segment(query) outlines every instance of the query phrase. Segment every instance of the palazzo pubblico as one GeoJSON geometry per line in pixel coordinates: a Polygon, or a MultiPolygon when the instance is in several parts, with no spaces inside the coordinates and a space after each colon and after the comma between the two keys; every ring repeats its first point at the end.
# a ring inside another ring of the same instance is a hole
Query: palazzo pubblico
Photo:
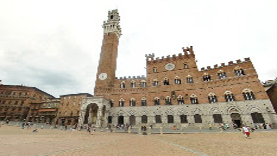
{"type": "Polygon", "coordinates": [[[94,124],[98,127],[104,127],[108,125],[128,124],[134,126],[151,125],[158,127],[170,127],[174,126],[191,127],[206,127],[210,124],[215,125],[219,123],[237,124],[239,126],[243,124],[254,126],[255,123],[276,123],[276,114],[263,86],[260,82],[256,71],[250,59],[231,61],[227,64],[216,65],[198,70],[195,58],[195,53],[192,47],[183,48],[182,53],[166,57],[156,58],[154,54],[145,55],[146,59],[146,70],[147,76],[120,77],[116,77],[116,67],[119,39],[121,35],[120,18],[118,10],[113,10],[108,12],[108,20],[103,23],[103,28],[104,32],[102,46],[94,92],[94,97],[89,97],[83,98],[80,114],[79,124],[94,124]]]}

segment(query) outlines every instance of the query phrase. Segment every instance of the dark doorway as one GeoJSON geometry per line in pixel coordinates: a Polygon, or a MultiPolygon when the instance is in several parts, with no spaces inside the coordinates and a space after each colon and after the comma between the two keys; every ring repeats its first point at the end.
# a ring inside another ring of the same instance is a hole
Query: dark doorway
{"type": "Polygon", "coordinates": [[[233,123],[237,125],[237,127],[241,127],[241,118],[239,113],[232,113],[231,116],[233,123]]]}
{"type": "Polygon", "coordinates": [[[124,124],[124,117],[123,116],[119,116],[118,119],[118,124],[121,124],[119,125],[124,124]]]}
{"type": "Polygon", "coordinates": [[[136,116],[132,115],[130,117],[130,125],[135,125],[136,124],[135,117],[136,116]]]}
{"type": "Polygon", "coordinates": [[[112,122],[112,116],[108,116],[108,123],[111,124],[112,122]]]}

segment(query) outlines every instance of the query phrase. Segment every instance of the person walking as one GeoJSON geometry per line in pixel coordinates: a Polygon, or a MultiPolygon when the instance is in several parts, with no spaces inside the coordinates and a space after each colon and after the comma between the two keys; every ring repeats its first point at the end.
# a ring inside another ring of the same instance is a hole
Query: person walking
{"type": "Polygon", "coordinates": [[[91,133],[90,126],[87,126],[87,131],[90,135],[91,133]]]}
{"type": "Polygon", "coordinates": [[[250,130],[249,126],[245,126],[245,124],[242,128],[243,134],[245,134],[246,138],[249,138],[250,136],[250,130]]]}

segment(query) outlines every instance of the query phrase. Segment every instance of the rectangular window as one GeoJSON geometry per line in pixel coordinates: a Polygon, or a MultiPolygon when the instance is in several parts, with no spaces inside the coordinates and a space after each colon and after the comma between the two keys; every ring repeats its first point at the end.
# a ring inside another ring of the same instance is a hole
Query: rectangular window
{"type": "Polygon", "coordinates": [[[221,114],[213,114],[214,122],[215,123],[223,123],[221,114]]]}
{"type": "Polygon", "coordinates": [[[187,119],[187,115],[181,115],[180,117],[181,123],[188,123],[187,119]]]}
{"type": "Polygon", "coordinates": [[[261,113],[251,113],[252,119],[254,124],[255,123],[265,123],[264,120],[264,119],[261,113]]]}
{"type": "Polygon", "coordinates": [[[168,115],[168,123],[174,123],[174,119],[173,115],[168,115]]]}
{"type": "Polygon", "coordinates": [[[194,114],[195,123],[202,123],[202,120],[201,115],[197,114],[195,116],[194,114]]]}
{"type": "Polygon", "coordinates": [[[162,123],[161,116],[160,115],[156,115],[155,118],[156,123],[162,123]]]}
{"type": "Polygon", "coordinates": [[[142,119],[142,123],[147,123],[147,116],[145,115],[143,115],[141,119],[142,119]]]}

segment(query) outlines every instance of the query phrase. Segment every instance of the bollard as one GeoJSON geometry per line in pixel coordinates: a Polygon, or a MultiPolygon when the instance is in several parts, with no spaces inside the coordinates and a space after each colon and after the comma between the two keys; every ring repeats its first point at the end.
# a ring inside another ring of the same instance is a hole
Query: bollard
{"type": "Polygon", "coordinates": [[[152,131],[152,128],[150,126],[148,129],[148,135],[150,135],[152,131]]]}
{"type": "Polygon", "coordinates": [[[41,129],[45,128],[43,127],[45,126],[41,125],[41,129]]]}
{"type": "Polygon", "coordinates": [[[138,128],[138,134],[141,135],[141,128],[138,128]]]}
{"type": "Polygon", "coordinates": [[[160,127],[160,134],[163,134],[162,127],[160,127]]]}
{"type": "Polygon", "coordinates": [[[199,132],[202,133],[202,127],[199,127],[199,132]]]}
{"type": "Polygon", "coordinates": [[[128,129],[128,133],[131,133],[131,130],[129,126],[128,129]]]}
{"type": "Polygon", "coordinates": [[[51,125],[49,129],[52,129],[52,127],[51,125]]]}

